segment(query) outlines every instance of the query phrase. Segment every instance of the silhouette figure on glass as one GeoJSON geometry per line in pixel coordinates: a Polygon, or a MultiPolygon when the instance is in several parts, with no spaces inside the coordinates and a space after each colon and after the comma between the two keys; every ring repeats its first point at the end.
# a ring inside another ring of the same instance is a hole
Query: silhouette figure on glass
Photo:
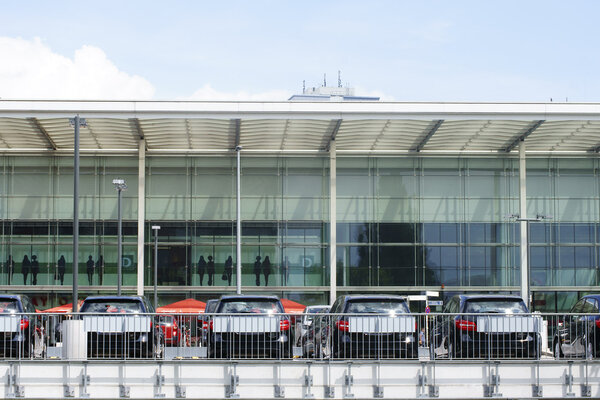
{"type": "Polygon", "coordinates": [[[284,259],[281,272],[282,272],[282,282],[284,286],[288,286],[287,285],[289,278],[289,261],[288,256],[285,256],[284,259]]]}
{"type": "Polygon", "coordinates": [[[31,274],[32,272],[33,285],[37,285],[37,276],[39,272],[39,262],[37,261],[37,257],[36,255],[32,255],[31,262],[31,274]]]}
{"type": "Polygon", "coordinates": [[[64,277],[66,269],[66,261],[64,255],[61,255],[61,256],[57,262],[58,270],[58,277],[60,281],[60,284],[63,285],[64,283],[64,277]]]}
{"type": "Polygon", "coordinates": [[[27,255],[25,255],[22,262],[22,266],[21,271],[23,275],[23,284],[26,285],[27,283],[27,278],[30,271],[31,265],[31,263],[27,255]]]}
{"type": "Polygon", "coordinates": [[[200,280],[200,286],[204,285],[203,284],[203,278],[206,271],[207,264],[203,256],[200,256],[197,268],[198,268],[198,272],[200,280]]]}
{"type": "Polygon", "coordinates": [[[15,263],[11,255],[10,254],[6,263],[7,269],[7,282],[9,286],[11,284],[14,271],[15,267],[15,263]]]}
{"type": "Polygon", "coordinates": [[[269,275],[271,274],[271,264],[269,256],[266,256],[262,264],[262,271],[264,275],[265,279],[265,286],[268,286],[269,275]]]}
{"type": "Polygon", "coordinates": [[[228,286],[232,285],[231,284],[232,278],[232,271],[233,267],[232,256],[230,255],[225,262],[224,267],[224,275],[226,278],[228,282],[228,286]]]}
{"type": "Polygon", "coordinates": [[[98,284],[101,285],[102,285],[103,281],[104,264],[103,257],[104,256],[100,255],[95,265],[98,276],[98,284]]]}
{"type": "Polygon", "coordinates": [[[260,261],[262,257],[258,256],[257,255],[253,270],[256,278],[255,284],[256,282],[256,286],[260,286],[261,264],[262,265],[260,261]]]}
{"type": "Polygon", "coordinates": [[[92,286],[93,282],[94,268],[95,263],[94,263],[92,255],[89,255],[88,260],[86,264],[86,268],[87,272],[88,280],[89,285],[92,286]]]}
{"type": "Polygon", "coordinates": [[[213,257],[209,255],[208,258],[207,268],[208,278],[208,286],[210,286],[214,285],[214,284],[215,264],[213,260],[213,257]]]}

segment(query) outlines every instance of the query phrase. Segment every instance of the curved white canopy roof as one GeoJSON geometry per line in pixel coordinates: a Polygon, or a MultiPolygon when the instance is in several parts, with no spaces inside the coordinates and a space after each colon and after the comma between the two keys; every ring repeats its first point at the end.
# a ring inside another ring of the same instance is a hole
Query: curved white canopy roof
{"type": "Polygon", "coordinates": [[[341,153],[421,153],[425,154],[502,153],[513,151],[521,138],[525,138],[528,152],[556,154],[579,153],[594,153],[600,151],[600,103],[411,103],[389,102],[204,102],[120,101],[44,101],[0,100],[0,152],[67,152],[73,150],[73,130],[69,120],[78,114],[87,121],[87,127],[81,129],[81,151],[112,152],[137,152],[139,140],[144,137],[148,152],[227,152],[240,145],[248,152],[327,152],[331,138],[336,139],[336,150],[341,153]]]}

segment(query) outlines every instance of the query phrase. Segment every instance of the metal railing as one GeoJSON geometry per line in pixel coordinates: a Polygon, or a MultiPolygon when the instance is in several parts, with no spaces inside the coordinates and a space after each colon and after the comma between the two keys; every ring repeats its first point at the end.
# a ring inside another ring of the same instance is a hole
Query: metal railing
{"type": "Polygon", "coordinates": [[[600,360],[600,314],[594,314],[402,314],[396,315],[362,314],[111,314],[71,313],[67,314],[0,314],[0,358],[7,359],[189,359],[193,360],[212,359],[292,359],[325,360],[396,359],[437,361],[448,360],[537,360],[548,361],[568,359],[600,360]]]}

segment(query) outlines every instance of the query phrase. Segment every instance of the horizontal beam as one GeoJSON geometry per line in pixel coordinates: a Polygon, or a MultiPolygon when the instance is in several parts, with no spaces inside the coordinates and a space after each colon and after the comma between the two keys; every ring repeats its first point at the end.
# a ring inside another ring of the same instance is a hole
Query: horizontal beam
{"type": "Polygon", "coordinates": [[[4,379],[4,392],[10,397],[61,399],[66,397],[85,398],[129,398],[133,399],[166,398],[223,399],[226,392],[229,398],[260,398],[264,399],[287,398],[295,399],[310,398],[362,398],[413,399],[428,398],[451,399],[481,399],[487,397],[518,398],[534,398],[543,393],[544,398],[600,397],[600,378],[596,372],[599,365],[597,361],[578,360],[546,363],[536,363],[528,360],[493,363],[483,361],[446,361],[437,363],[415,360],[353,360],[351,364],[343,360],[327,362],[295,360],[291,361],[257,360],[218,361],[205,359],[185,359],[172,361],[117,361],[107,360],[82,362],[72,361],[21,361],[17,363],[0,362],[0,374],[11,379],[4,379]],[[539,388],[535,396],[531,391],[539,388]]]}
{"type": "Polygon", "coordinates": [[[453,120],[472,119],[495,120],[600,120],[600,103],[475,103],[405,102],[292,102],[288,101],[272,102],[213,102],[169,101],[70,101],[0,100],[0,117],[68,118],[77,113],[89,118],[163,118],[270,119],[386,119],[438,119],[453,120]]]}

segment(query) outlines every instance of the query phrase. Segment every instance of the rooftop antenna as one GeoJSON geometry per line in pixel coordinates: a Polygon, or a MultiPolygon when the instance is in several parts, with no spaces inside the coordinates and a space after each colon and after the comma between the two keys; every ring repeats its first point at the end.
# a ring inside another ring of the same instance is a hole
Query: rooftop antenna
{"type": "Polygon", "coordinates": [[[323,86],[325,87],[327,86],[326,79],[326,73],[324,73],[324,75],[323,86]]]}
{"type": "Polygon", "coordinates": [[[341,88],[342,87],[341,72],[342,71],[338,70],[338,88],[341,88]]]}
{"type": "Polygon", "coordinates": [[[306,89],[305,80],[303,80],[303,84],[302,91],[303,89],[302,93],[304,94],[306,93],[306,89]]]}

